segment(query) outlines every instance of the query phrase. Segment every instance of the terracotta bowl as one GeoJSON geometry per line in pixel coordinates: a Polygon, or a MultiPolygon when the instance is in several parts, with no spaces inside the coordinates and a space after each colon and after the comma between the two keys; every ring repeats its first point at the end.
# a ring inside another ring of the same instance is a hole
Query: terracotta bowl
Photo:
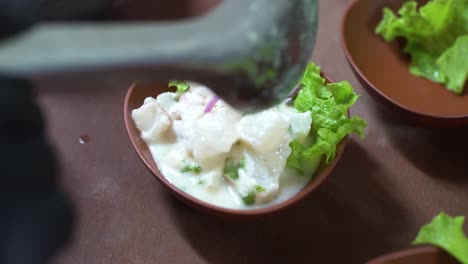
{"type": "MultiPolygon", "coordinates": [[[[348,8],[342,22],[342,42],[348,61],[357,77],[368,92],[381,103],[390,107],[397,116],[415,124],[440,127],[468,125],[468,86],[463,95],[456,95],[441,85],[422,78],[416,77],[410,74],[409,69],[410,58],[403,53],[403,43],[398,41],[387,43],[374,33],[374,29],[382,17],[382,10],[385,6],[397,11],[406,0],[355,0],[348,8]]],[[[420,4],[427,2],[420,0],[420,4]]]]}
{"type": "MultiPolygon", "coordinates": [[[[140,133],[137,129],[131,117],[131,111],[141,106],[145,98],[149,96],[154,97],[161,93],[168,91],[167,83],[157,83],[153,84],[134,84],[128,91],[124,105],[124,116],[126,128],[131,141],[137,153],[145,165],[156,178],[162,184],[174,195],[189,206],[209,214],[229,219],[242,220],[251,219],[275,213],[287,208],[309,196],[325,179],[333,169],[339,160],[344,150],[348,138],[343,139],[337,148],[337,152],[335,160],[326,167],[323,161],[317,171],[315,176],[304,189],[294,196],[283,202],[262,208],[256,209],[232,209],[216,206],[202,201],[184,192],[169,182],[161,173],[155,163],[150,152],[145,143],[140,137],[140,133]]],[[[329,83],[333,81],[329,78],[324,76],[329,83]]]]}
{"type": "Polygon", "coordinates": [[[436,247],[428,246],[422,247],[416,247],[391,253],[374,259],[366,263],[368,264],[459,264],[459,262],[451,256],[444,251],[436,247]]]}

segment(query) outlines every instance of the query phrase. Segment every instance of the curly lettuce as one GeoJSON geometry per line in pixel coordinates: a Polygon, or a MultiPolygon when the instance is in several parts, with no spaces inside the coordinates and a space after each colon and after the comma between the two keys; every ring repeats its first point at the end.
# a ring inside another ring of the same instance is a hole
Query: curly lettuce
{"type": "Polygon", "coordinates": [[[397,15],[388,8],[384,8],[383,13],[383,18],[374,31],[389,43],[396,38],[403,38],[407,41],[404,50],[411,58],[410,71],[413,75],[425,78],[444,85],[450,90],[457,94],[462,94],[468,75],[468,0],[432,0],[418,9],[418,5],[416,1],[411,0],[403,4],[397,15]]]}
{"type": "Polygon", "coordinates": [[[301,81],[301,89],[294,99],[293,105],[296,110],[303,113],[304,112],[310,111],[312,118],[312,124],[307,143],[303,144],[296,140],[291,142],[292,151],[287,161],[287,167],[298,169],[302,173],[310,173],[312,168],[312,164],[316,164],[324,156],[327,164],[331,162],[335,158],[337,146],[342,139],[349,134],[354,132],[364,138],[364,130],[366,123],[363,119],[356,117],[348,118],[348,109],[356,102],[358,96],[353,90],[351,85],[346,81],[325,84],[325,80],[320,74],[320,68],[313,63],[309,63],[301,81]]]}
{"type": "Polygon", "coordinates": [[[442,212],[432,220],[432,222],[422,227],[413,243],[414,245],[429,244],[437,246],[442,248],[461,262],[465,264],[468,264],[468,239],[463,232],[464,217],[460,216],[452,217],[442,212]]]}

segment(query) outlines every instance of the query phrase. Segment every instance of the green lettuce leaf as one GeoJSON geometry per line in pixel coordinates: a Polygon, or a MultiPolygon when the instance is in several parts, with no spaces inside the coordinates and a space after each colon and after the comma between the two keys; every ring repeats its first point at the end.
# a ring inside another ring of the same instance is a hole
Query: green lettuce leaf
{"type": "Polygon", "coordinates": [[[303,166],[305,157],[304,156],[304,152],[305,148],[299,141],[295,140],[293,140],[290,145],[291,149],[291,153],[287,160],[286,165],[287,167],[294,168],[300,171],[302,171],[303,166]]]}
{"type": "Polygon", "coordinates": [[[383,18],[374,31],[388,42],[400,37],[406,39],[406,43],[404,51],[411,56],[410,72],[415,75],[426,78],[435,82],[444,84],[448,89],[459,94],[462,92],[468,71],[468,49],[466,40],[460,40],[461,37],[468,34],[468,0],[432,0],[418,10],[417,1],[409,1],[404,4],[398,12],[399,17],[388,8],[384,8],[383,13],[383,18]]]}
{"type": "Polygon", "coordinates": [[[305,152],[306,148],[297,140],[293,140],[290,145],[292,152],[288,158],[286,165],[287,167],[296,169],[301,175],[312,175],[313,173],[318,167],[322,158],[322,155],[315,155],[305,152]]]}
{"type": "Polygon", "coordinates": [[[312,125],[309,136],[308,144],[303,145],[295,139],[290,145],[293,151],[288,158],[286,166],[297,169],[303,173],[308,172],[318,164],[324,154],[327,164],[334,160],[336,152],[336,148],[340,141],[347,135],[354,132],[364,137],[363,131],[366,126],[365,121],[358,117],[348,118],[348,108],[353,105],[359,97],[353,90],[351,85],[345,81],[334,83],[325,84],[325,80],[320,74],[320,68],[313,63],[309,63],[301,81],[301,89],[294,100],[294,108],[301,112],[311,111],[312,125]]]}
{"type": "MultiPolygon", "coordinates": [[[[458,38],[454,45],[452,47],[442,54],[436,62],[441,72],[445,73],[443,82],[445,83],[448,89],[453,91],[458,94],[462,93],[465,84],[468,77],[468,34],[458,38]]],[[[468,9],[467,12],[468,15],[468,9]]]]}
{"type": "Polygon", "coordinates": [[[422,227],[413,243],[415,245],[426,244],[430,244],[441,247],[460,261],[465,264],[468,264],[468,239],[463,232],[464,217],[460,216],[452,217],[442,212],[432,220],[432,222],[422,227]]]}

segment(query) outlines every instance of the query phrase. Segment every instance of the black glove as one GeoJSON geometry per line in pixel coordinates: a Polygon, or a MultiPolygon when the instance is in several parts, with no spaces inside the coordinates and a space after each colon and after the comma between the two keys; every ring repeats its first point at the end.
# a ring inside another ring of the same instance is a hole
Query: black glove
{"type": "MultiPolygon", "coordinates": [[[[69,239],[72,227],[73,211],[68,199],[60,190],[56,182],[57,168],[57,162],[51,147],[45,136],[44,121],[34,100],[33,89],[30,83],[21,80],[0,76],[0,234],[0,264],[38,264],[47,263],[51,256],[69,239]]],[[[0,41],[4,41],[41,20],[70,19],[82,19],[87,17],[101,14],[110,8],[113,0],[0,0],[0,41]]]]}
{"type": "MultiPolygon", "coordinates": [[[[44,130],[44,120],[34,99],[33,90],[29,82],[0,76],[0,247],[0,264],[36,264],[47,263],[50,258],[70,237],[72,226],[73,212],[69,200],[60,190],[56,182],[57,168],[57,162],[51,147],[47,141],[44,130]]],[[[38,20],[37,7],[40,0],[0,0],[0,40],[4,39],[27,28],[38,20]]]]}
{"type": "Polygon", "coordinates": [[[61,193],[56,181],[57,169],[57,163],[51,147],[46,139],[44,131],[44,121],[35,102],[31,85],[24,81],[0,77],[0,158],[1,162],[0,171],[0,263],[13,264],[45,263],[56,250],[67,241],[71,232],[73,213],[69,202],[65,195],[61,193]]]}
{"type": "Polygon", "coordinates": [[[0,40],[6,37],[11,36],[15,33],[26,29],[32,25],[40,19],[40,13],[38,12],[41,0],[0,0],[0,40]]]}

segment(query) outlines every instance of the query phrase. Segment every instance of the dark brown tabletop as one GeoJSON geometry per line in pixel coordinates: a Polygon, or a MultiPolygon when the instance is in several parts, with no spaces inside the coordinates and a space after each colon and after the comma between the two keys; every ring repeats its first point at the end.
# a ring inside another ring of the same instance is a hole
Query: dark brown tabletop
{"type": "Polygon", "coordinates": [[[41,90],[40,100],[47,115],[50,136],[60,156],[63,185],[76,207],[77,215],[73,240],[55,259],[55,263],[282,263],[360,263],[387,252],[409,247],[420,226],[428,222],[441,211],[451,214],[468,216],[468,167],[466,150],[468,146],[468,129],[436,130],[416,128],[402,124],[380,109],[358,83],[347,63],[340,44],[340,21],[349,0],[321,0],[320,23],[313,60],[336,80],[350,80],[361,97],[351,113],[359,115],[368,121],[365,141],[353,136],[341,160],[335,170],[318,190],[309,198],[291,209],[272,217],[251,222],[232,222],[214,218],[193,210],[172,197],[144,166],[133,149],[124,127],[123,116],[123,104],[126,88],[87,90],[66,93],[41,90]],[[83,135],[89,136],[87,143],[81,145],[78,138],[83,135]]]}

